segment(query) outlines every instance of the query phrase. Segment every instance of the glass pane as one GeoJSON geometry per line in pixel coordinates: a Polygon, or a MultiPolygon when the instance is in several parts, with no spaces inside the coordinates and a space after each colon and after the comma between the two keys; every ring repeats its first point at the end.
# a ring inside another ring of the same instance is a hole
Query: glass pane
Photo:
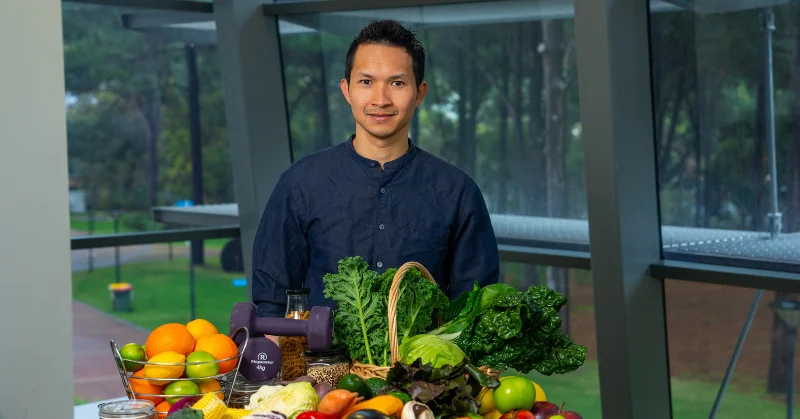
{"type": "Polygon", "coordinates": [[[587,347],[585,363],[574,371],[564,374],[554,374],[547,376],[535,371],[526,375],[542,387],[548,401],[559,406],[564,403],[564,410],[575,411],[585,418],[601,418],[601,407],[596,346],[596,333],[594,311],[593,282],[591,272],[585,270],[560,268],[508,262],[501,262],[501,282],[514,286],[518,290],[525,290],[532,286],[546,285],[567,297],[567,302],[559,312],[562,322],[562,331],[578,344],[587,347]],[[567,284],[559,288],[560,283],[567,284]]]}
{"type": "MultiPolygon", "coordinates": [[[[668,280],[665,284],[667,323],[673,414],[677,418],[708,418],[717,398],[739,338],[746,323],[756,296],[756,290],[735,287],[668,280]]],[[[786,418],[787,346],[797,339],[787,340],[787,328],[770,307],[776,297],[797,300],[792,295],[778,295],[768,290],[757,302],[756,311],[727,386],[721,398],[715,417],[729,419],[763,417],[786,418]]],[[[795,390],[800,382],[795,379],[795,390]]],[[[795,353],[795,364],[799,359],[795,353]]]]}
{"type": "Polygon", "coordinates": [[[225,203],[235,202],[221,82],[214,46],[200,45],[193,47],[124,29],[120,23],[120,17],[131,10],[82,4],[65,3],[63,7],[64,53],[71,213],[73,234],[103,234],[164,229],[163,225],[153,221],[151,210],[157,206],[225,203]],[[192,172],[197,163],[197,173],[192,172]]]}
{"type": "Polygon", "coordinates": [[[800,271],[800,163],[800,82],[799,64],[800,4],[787,1],[703,1],[671,2],[674,6],[652,9],[651,23],[657,158],[665,253],[668,258],[772,269],[800,271]]]}
{"type": "Polygon", "coordinates": [[[588,250],[584,157],[582,147],[572,2],[508,1],[500,7],[495,3],[478,3],[282,16],[281,42],[294,159],[345,141],[356,131],[352,112],[340,89],[340,80],[344,78],[346,52],[353,38],[374,19],[389,18],[398,20],[414,32],[426,51],[425,77],[429,90],[409,125],[409,135],[416,145],[463,170],[476,181],[485,197],[501,243],[561,247],[578,250],[588,250]]]}
{"type": "MultiPolygon", "coordinates": [[[[235,202],[221,82],[214,46],[188,46],[122,28],[121,16],[134,10],[63,2],[64,64],[71,226],[73,236],[159,230],[172,227],[153,221],[152,208],[163,205],[235,202]],[[200,162],[199,179],[193,179],[194,162],[200,162]]],[[[189,244],[185,242],[125,247],[88,250],[72,251],[75,358],[75,404],[126,396],[108,342],[113,339],[119,347],[129,342],[144,344],[150,330],[166,322],[187,323],[191,318],[189,244]],[[109,286],[116,283],[119,291],[111,292],[109,286]],[[124,291],[128,283],[133,291],[124,291]]],[[[213,322],[222,333],[227,333],[231,307],[235,301],[249,301],[247,288],[239,285],[244,273],[221,268],[223,250],[232,240],[208,240],[195,256],[195,316],[213,322]]]]}

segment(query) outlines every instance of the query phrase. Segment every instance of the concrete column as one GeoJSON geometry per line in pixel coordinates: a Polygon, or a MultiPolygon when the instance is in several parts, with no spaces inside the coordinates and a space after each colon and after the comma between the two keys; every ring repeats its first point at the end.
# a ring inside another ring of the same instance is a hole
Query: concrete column
{"type": "Polygon", "coordinates": [[[67,145],[65,124],[63,47],[60,0],[3,1],[0,23],[4,35],[0,37],[0,418],[28,419],[71,418],[73,413],[73,354],[71,300],[71,280],[68,207],[67,145]]]}

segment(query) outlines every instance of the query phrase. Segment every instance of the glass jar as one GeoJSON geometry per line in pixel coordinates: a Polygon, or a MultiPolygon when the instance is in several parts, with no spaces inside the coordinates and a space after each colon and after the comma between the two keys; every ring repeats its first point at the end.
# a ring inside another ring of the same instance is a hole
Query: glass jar
{"type": "Polygon", "coordinates": [[[236,409],[243,409],[250,404],[250,400],[251,396],[259,391],[262,386],[269,385],[275,385],[276,380],[270,380],[262,382],[252,382],[239,375],[236,380],[231,389],[230,398],[228,405],[229,408],[236,409]]]}
{"type": "Polygon", "coordinates": [[[155,409],[155,405],[152,401],[146,400],[128,400],[122,401],[104,403],[99,405],[99,419],[157,419],[155,409]]]}
{"type": "MultiPolygon", "coordinates": [[[[281,372],[281,379],[285,381],[292,381],[304,374],[304,361],[303,356],[304,352],[308,350],[308,344],[306,336],[283,336],[279,338],[279,345],[282,359],[281,372]]],[[[287,290],[287,303],[286,318],[301,320],[308,320],[310,316],[310,307],[308,301],[308,296],[311,291],[307,288],[287,290]]]]}
{"type": "Polygon", "coordinates": [[[346,351],[339,349],[332,349],[331,351],[319,352],[306,351],[304,354],[305,362],[305,374],[313,378],[319,382],[326,382],[334,388],[338,386],[339,381],[350,372],[350,359],[346,351]]]}

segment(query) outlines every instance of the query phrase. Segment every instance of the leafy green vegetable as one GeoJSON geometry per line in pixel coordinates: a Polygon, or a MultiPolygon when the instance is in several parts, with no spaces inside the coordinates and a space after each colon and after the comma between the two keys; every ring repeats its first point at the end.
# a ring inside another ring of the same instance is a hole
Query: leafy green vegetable
{"type": "Polygon", "coordinates": [[[341,259],[336,274],[329,273],[324,276],[323,281],[325,285],[324,296],[337,302],[338,307],[334,315],[334,325],[337,341],[344,342],[352,358],[368,364],[374,364],[376,357],[388,351],[387,332],[388,328],[387,309],[387,299],[381,291],[385,288],[377,272],[369,270],[367,262],[358,256],[341,259]]]}
{"type": "MultiPolygon", "coordinates": [[[[360,256],[343,258],[339,263],[339,272],[335,274],[327,273],[323,279],[325,286],[324,295],[334,300],[339,304],[334,316],[334,328],[337,342],[343,341],[349,350],[351,357],[361,362],[379,366],[391,366],[389,346],[388,323],[388,297],[392,281],[398,268],[389,268],[382,274],[369,270],[368,265],[360,256]]],[[[427,281],[419,270],[411,269],[403,277],[398,290],[397,323],[398,343],[402,345],[406,338],[423,333],[430,329],[433,322],[433,313],[437,310],[444,310],[450,302],[438,286],[427,281]]]]}
{"type": "Polygon", "coordinates": [[[425,404],[429,407],[437,418],[465,416],[470,413],[476,414],[480,406],[473,396],[473,390],[478,390],[482,387],[496,388],[499,384],[498,380],[488,376],[469,364],[465,357],[461,362],[455,365],[447,365],[441,368],[435,368],[428,364],[424,364],[419,358],[411,364],[398,362],[389,371],[387,375],[387,382],[389,386],[383,391],[388,392],[397,390],[402,391],[410,395],[412,399],[425,404]]]}
{"type": "Polygon", "coordinates": [[[467,302],[456,318],[428,333],[453,341],[460,347],[474,364],[501,370],[512,369],[526,373],[535,370],[544,375],[561,374],[575,370],[585,362],[586,347],[577,344],[561,332],[561,319],[557,312],[568,301],[565,297],[545,286],[532,287],[523,293],[514,291],[513,287],[501,284],[495,284],[479,289],[477,284],[466,300],[474,301],[471,308],[467,302]]]}
{"type": "Polygon", "coordinates": [[[467,357],[464,353],[457,345],[452,342],[433,335],[420,334],[408,338],[399,346],[400,357],[403,362],[411,363],[419,358],[423,364],[430,364],[435,368],[440,368],[446,365],[456,365],[467,357]]]}

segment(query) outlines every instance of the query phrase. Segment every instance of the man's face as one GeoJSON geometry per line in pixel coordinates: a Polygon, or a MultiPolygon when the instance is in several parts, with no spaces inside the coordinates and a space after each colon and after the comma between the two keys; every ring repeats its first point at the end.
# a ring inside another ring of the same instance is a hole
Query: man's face
{"type": "Polygon", "coordinates": [[[403,49],[399,47],[370,44],[361,44],[355,53],[349,86],[344,78],[339,85],[352,110],[356,123],[368,133],[377,139],[389,139],[407,127],[415,109],[421,102],[427,90],[424,82],[417,89],[414,76],[411,56],[403,49]]]}

